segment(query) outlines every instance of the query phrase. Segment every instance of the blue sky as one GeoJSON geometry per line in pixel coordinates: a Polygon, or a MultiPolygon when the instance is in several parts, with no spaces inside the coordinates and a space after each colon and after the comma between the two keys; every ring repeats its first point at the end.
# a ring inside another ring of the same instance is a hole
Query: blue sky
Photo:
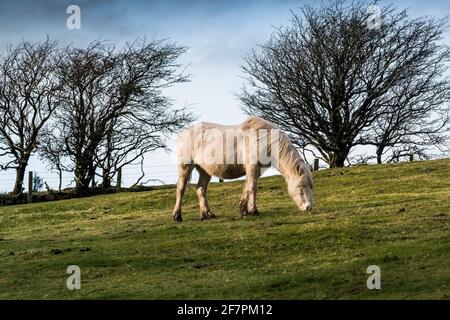
{"type": "MultiPolygon", "coordinates": [[[[188,53],[179,60],[184,65],[189,65],[188,70],[192,75],[191,82],[169,89],[166,93],[175,100],[175,105],[189,105],[198,116],[200,120],[230,124],[242,121],[245,117],[239,107],[239,102],[232,94],[242,86],[241,58],[254,47],[268,39],[273,30],[273,26],[287,25],[291,9],[295,10],[306,2],[314,4],[314,1],[229,0],[225,1],[218,0],[114,1],[35,1],[15,0],[13,1],[0,1],[0,51],[4,51],[8,44],[14,44],[23,39],[28,41],[43,40],[47,35],[63,44],[71,44],[82,47],[92,40],[102,39],[120,46],[139,37],[169,38],[181,45],[189,47],[188,53]],[[66,9],[71,3],[81,7],[81,30],[70,30],[66,28],[66,9]]],[[[169,183],[176,181],[175,162],[173,154],[162,152],[156,152],[148,156],[146,164],[149,176],[158,176],[169,183]]],[[[441,16],[450,14],[450,3],[446,1],[429,0],[425,1],[394,1],[397,8],[409,8],[412,16],[425,15],[441,16]]],[[[30,169],[35,170],[47,177],[51,176],[42,162],[35,158],[30,162],[30,169]]],[[[13,172],[0,175],[0,191],[7,189],[13,176],[13,172]]],[[[133,180],[135,169],[129,168],[125,175],[125,179],[133,180]]],[[[383,6],[391,1],[380,1],[383,6]]],[[[173,147],[174,141],[168,143],[173,147]]]]}

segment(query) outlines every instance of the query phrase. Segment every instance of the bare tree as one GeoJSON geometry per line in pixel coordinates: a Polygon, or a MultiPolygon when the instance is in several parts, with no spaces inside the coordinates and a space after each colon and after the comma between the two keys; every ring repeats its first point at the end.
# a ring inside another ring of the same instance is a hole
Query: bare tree
{"type": "Polygon", "coordinates": [[[395,108],[413,107],[413,100],[425,102],[430,95],[436,98],[415,114],[425,116],[427,110],[436,108],[438,103],[448,102],[449,82],[438,79],[450,55],[448,48],[440,42],[448,20],[424,18],[410,19],[406,11],[399,11],[389,6],[381,8],[381,26],[373,28],[368,25],[371,17],[367,9],[371,3],[364,1],[331,0],[316,8],[307,5],[302,8],[300,13],[293,13],[290,26],[277,29],[269,41],[246,57],[243,70],[247,77],[247,84],[238,95],[247,113],[262,116],[276,123],[290,134],[294,141],[300,148],[314,152],[332,167],[342,167],[352,147],[364,142],[361,138],[382,116],[393,112],[392,102],[398,103],[395,108]],[[406,92],[412,100],[400,97],[406,92]],[[420,88],[416,93],[411,92],[420,88]]]}
{"type": "MultiPolygon", "coordinates": [[[[447,141],[445,134],[448,130],[449,110],[447,103],[450,99],[450,87],[447,79],[440,79],[439,75],[446,71],[442,68],[438,69],[435,61],[428,62],[417,74],[406,81],[398,88],[399,92],[389,101],[389,105],[385,109],[385,113],[378,118],[366,133],[362,133],[358,143],[375,146],[377,163],[388,162],[396,162],[400,158],[413,154],[422,159],[426,159],[426,153],[430,148],[444,146],[447,141]]],[[[444,57],[440,55],[436,59],[443,59],[444,57]]]]}
{"type": "Polygon", "coordinates": [[[59,125],[64,127],[64,140],[65,152],[73,163],[73,170],[75,174],[76,190],[79,194],[89,193],[89,184],[95,174],[97,164],[109,169],[124,163],[124,154],[139,153],[150,150],[147,139],[151,139],[150,133],[156,134],[154,130],[173,130],[182,127],[191,120],[190,114],[184,111],[170,108],[170,102],[164,96],[161,90],[174,84],[188,81],[188,75],[178,71],[180,66],[174,62],[186,49],[166,41],[154,41],[148,42],[144,40],[127,45],[120,51],[101,42],[93,42],[86,49],[68,48],[65,52],[65,57],[58,67],[58,74],[64,86],[63,107],[56,113],[59,125]],[[146,132],[150,127],[153,131],[146,132]],[[160,112],[161,116],[155,117],[160,112]]]}
{"type": "Polygon", "coordinates": [[[44,180],[43,178],[39,176],[37,172],[34,172],[32,182],[32,192],[39,192],[44,186],[44,180]]]}
{"type": "Polygon", "coordinates": [[[105,136],[96,153],[96,166],[102,170],[102,187],[106,188],[110,187],[112,178],[114,177],[119,169],[140,159],[143,161],[145,154],[158,149],[163,149],[167,148],[165,140],[169,134],[182,128],[193,120],[192,115],[181,110],[173,110],[168,113],[170,101],[161,95],[160,99],[144,101],[140,104],[135,106],[131,113],[124,114],[110,122],[108,129],[106,131],[105,136]]]}
{"type": "Polygon", "coordinates": [[[39,136],[41,130],[59,104],[58,99],[60,86],[53,72],[58,58],[56,42],[48,40],[37,43],[22,42],[15,47],[10,47],[5,54],[0,57],[0,157],[6,157],[7,161],[0,166],[2,170],[13,169],[17,172],[14,188],[12,192],[15,196],[22,193],[25,171],[31,156],[36,149],[39,136]]]}
{"type": "Polygon", "coordinates": [[[60,131],[60,127],[54,123],[53,124],[46,126],[43,130],[38,142],[38,152],[41,159],[46,161],[49,165],[49,169],[57,172],[59,181],[58,186],[58,191],[61,192],[62,186],[63,172],[70,170],[65,163],[65,159],[66,155],[64,142],[61,138],[64,130],[60,131]]]}

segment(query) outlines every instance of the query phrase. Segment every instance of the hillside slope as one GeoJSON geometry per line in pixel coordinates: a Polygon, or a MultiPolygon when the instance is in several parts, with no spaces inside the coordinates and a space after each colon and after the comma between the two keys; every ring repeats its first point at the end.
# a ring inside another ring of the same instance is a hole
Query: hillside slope
{"type": "Polygon", "coordinates": [[[200,222],[194,186],[188,189],[184,210],[184,223],[173,223],[170,216],[174,198],[174,188],[138,193],[126,193],[45,203],[0,208],[0,298],[65,299],[79,298],[210,299],[227,298],[272,299],[382,299],[429,298],[450,299],[450,160],[433,161],[327,170],[314,173],[315,208],[311,214],[300,214],[287,194],[282,177],[263,178],[259,183],[258,206],[261,216],[240,219],[237,206],[242,188],[242,181],[210,185],[209,202],[218,219],[200,222]],[[81,269],[81,290],[66,289],[67,265],[78,265],[81,269]],[[367,268],[370,264],[381,267],[381,290],[366,289],[367,268]]]}

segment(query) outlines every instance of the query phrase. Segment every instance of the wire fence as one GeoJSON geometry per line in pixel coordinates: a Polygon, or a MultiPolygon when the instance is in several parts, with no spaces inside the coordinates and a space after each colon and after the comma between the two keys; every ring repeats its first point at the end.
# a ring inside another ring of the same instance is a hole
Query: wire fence
{"type": "MultiPolygon", "coordinates": [[[[140,182],[146,185],[151,185],[174,184],[177,180],[177,165],[173,164],[169,164],[167,165],[157,165],[153,166],[145,165],[143,168],[145,175],[140,182]]],[[[131,187],[142,176],[141,166],[131,164],[122,168],[122,174],[121,185],[124,187],[131,187]]],[[[48,184],[50,188],[57,190],[59,186],[60,179],[58,173],[53,171],[33,170],[30,168],[34,176],[39,176],[43,182],[48,184]]],[[[7,171],[0,171],[0,192],[4,193],[9,192],[13,189],[16,178],[16,174],[14,170],[9,170],[7,171]]],[[[73,173],[67,172],[63,172],[62,177],[62,189],[76,186],[73,173]]],[[[101,182],[101,171],[97,171],[94,179],[99,185],[101,182]]],[[[28,186],[28,174],[26,174],[23,185],[28,186]]],[[[113,176],[112,183],[117,183],[117,176],[113,176]]],[[[45,184],[42,188],[45,189],[45,184]]]]}
{"type": "MultiPolygon", "coordinates": [[[[140,179],[139,184],[147,186],[151,186],[176,184],[178,177],[177,164],[169,164],[167,165],[144,165],[142,169],[144,173],[144,177],[140,179]]],[[[140,164],[130,164],[122,168],[121,177],[121,187],[126,188],[133,186],[139,179],[142,175],[140,164]]],[[[45,190],[45,182],[51,189],[58,190],[60,179],[58,173],[53,171],[33,170],[30,167],[34,177],[39,176],[42,180],[43,185],[41,190],[45,190]]],[[[0,193],[12,192],[16,178],[16,173],[12,170],[7,171],[0,171],[0,193]]],[[[61,189],[70,188],[75,187],[75,182],[73,173],[63,171],[61,189]]],[[[101,171],[97,171],[94,180],[98,186],[102,182],[101,171]]],[[[198,173],[194,170],[191,176],[191,181],[196,181],[198,178],[198,173]]],[[[28,172],[25,176],[23,183],[24,189],[29,183],[28,172]]],[[[117,184],[117,173],[111,180],[113,185],[117,184]]],[[[219,181],[219,178],[213,178],[212,181],[219,181]]]]}
{"type": "MultiPolygon", "coordinates": [[[[177,164],[157,165],[145,165],[141,168],[141,164],[130,164],[122,168],[121,177],[121,187],[126,188],[133,186],[141,176],[143,171],[145,175],[138,183],[147,186],[151,186],[176,184],[178,177],[177,164]]],[[[58,190],[60,179],[58,173],[53,171],[33,170],[30,167],[34,177],[39,176],[42,180],[43,185],[40,191],[46,189],[45,182],[52,190],[58,190]]],[[[0,171],[0,193],[6,193],[12,191],[14,186],[16,175],[12,169],[8,171],[0,171]]],[[[75,187],[74,175],[69,172],[63,172],[61,185],[62,189],[75,187]]],[[[97,185],[100,185],[102,180],[101,171],[97,171],[94,179],[97,185]]],[[[198,173],[194,169],[191,176],[191,182],[196,182],[198,179],[198,173]]],[[[24,188],[29,185],[29,178],[28,173],[25,176],[23,183],[24,188]]],[[[273,170],[266,170],[264,175],[272,175],[277,172],[273,170]]],[[[113,185],[117,185],[117,174],[111,180],[113,185]]],[[[212,177],[212,182],[218,182],[219,178],[212,177]]]]}

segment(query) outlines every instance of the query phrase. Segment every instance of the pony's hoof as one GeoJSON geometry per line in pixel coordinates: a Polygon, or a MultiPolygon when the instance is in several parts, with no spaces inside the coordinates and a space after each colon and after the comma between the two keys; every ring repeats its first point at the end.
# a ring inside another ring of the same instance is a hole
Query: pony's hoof
{"type": "Polygon", "coordinates": [[[210,219],[215,219],[216,217],[216,215],[210,212],[209,211],[208,215],[210,219]]]}
{"type": "Polygon", "coordinates": [[[243,200],[242,199],[239,203],[239,207],[241,216],[242,217],[246,216],[248,214],[247,205],[247,201],[243,200]]]}
{"type": "Polygon", "coordinates": [[[203,213],[201,216],[201,221],[206,220],[213,219],[217,217],[212,213],[210,212],[206,212],[208,213],[203,213]]]}
{"type": "Polygon", "coordinates": [[[248,212],[248,215],[253,216],[259,216],[260,215],[258,211],[259,210],[254,210],[256,211],[252,211],[248,212]]]}
{"type": "Polygon", "coordinates": [[[182,216],[180,215],[173,215],[173,217],[174,221],[178,222],[182,222],[182,216]]]}

